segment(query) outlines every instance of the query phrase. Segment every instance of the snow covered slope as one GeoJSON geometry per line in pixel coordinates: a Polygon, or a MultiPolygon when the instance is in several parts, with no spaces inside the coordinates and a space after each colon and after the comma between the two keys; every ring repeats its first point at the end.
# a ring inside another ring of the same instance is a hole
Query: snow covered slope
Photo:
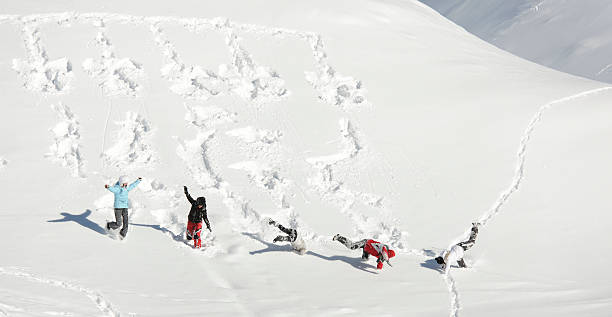
{"type": "Polygon", "coordinates": [[[26,2],[6,4],[0,17],[0,83],[4,95],[0,123],[0,188],[2,192],[0,258],[0,314],[12,316],[78,315],[193,316],[197,315],[278,316],[388,315],[393,316],[478,316],[503,315],[606,316],[612,308],[612,278],[603,269],[612,263],[608,229],[612,221],[608,189],[612,187],[612,152],[609,146],[612,91],[600,83],[573,77],[527,62],[481,41],[417,1],[247,1],[159,3],[111,0],[103,3],[26,2]],[[131,194],[130,230],[126,240],[116,241],[105,235],[104,223],[112,218],[112,195],[102,187],[124,174],[145,179],[131,194]],[[432,258],[462,237],[475,219],[485,222],[475,247],[467,253],[468,268],[441,275],[432,258]],[[189,205],[181,192],[186,184],[194,197],[205,194],[213,233],[205,232],[202,250],[193,250],[184,236],[189,205]],[[330,238],[339,232],[353,239],[374,238],[392,245],[398,255],[382,271],[330,238]],[[279,232],[261,222],[267,216],[302,232],[310,251],[300,257],[287,245],[270,243],[279,232]]]}
{"type": "Polygon", "coordinates": [[[451,20],[490,43],[524,58],[561,71],[605,82],[612,82],[612,2],[605,0],[515,0],[511,1],[497,0],[420,0],[451,20]]]}

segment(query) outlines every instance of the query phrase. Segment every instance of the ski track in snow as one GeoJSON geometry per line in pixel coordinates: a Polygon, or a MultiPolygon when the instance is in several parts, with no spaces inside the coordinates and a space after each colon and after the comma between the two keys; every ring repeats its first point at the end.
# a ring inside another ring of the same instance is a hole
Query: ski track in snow
{"type": "Polygon", "coordinates": [[[450,297],[450,312],[449,317],[458,317],[460,308],[461,308],[459,298],[459,293],[456,284],[455,280],[449,272],[443,275],[443,278],[447,286],[450,297]]]}
{"type": "Polygon", "coordinates": [[[144,72],[140,64],[128,58],[117,58],[114,52],[114,48],[106,33],[106,25],[103,19],[99,19],[92,22],[98,30],[96,37],[96,44],[101,48],[102,52],[100,59],[96,60],[89,58],[84,61],[82,65],[84,70],[93,78],[97,80],[99,86],[104,94],[108,96],[115,96],[122,95],[135,97],[142,87],[139,83],[144,77],[144,72]]]}
{"type": "Polygon", "coordinates": [[[556,105],[571,101],[580,98],[585,97],[612,89],[612,87],[603,87],[601,88],[593,89],[556,100],[544,105],[540,107],[538,111],[533,117],[525,130],[521,139],[517,155],[517,162],[513,179],[509,187],[504,191],[501,194],[493,206],[482,215],[479,220],[483,227],[496,215],[500,212],[501,209],[510,198],[519,188],[523,179],[525,171],[525,164],[528,144],[535,129],[538,124],[542,119],[545,112],[556,105]]]}
{"type": "Polygon", "coordinates": [[[98,292],[72,283],[58,280],[41,277],[36,275],[18,270],[8,269],[0,267],[0,274],[23,278],[33,282],[42,283],[78,292],[89,298],[104,315],[109,316],[121,316],[120,312],[115,308],[111,302],[98,292]]]}
{"type": "MultiPolygon", "coordinates": [[[[98,41],[106,49],[110,49],[103,29],[106,23],[117,23],[137,25],[148,24],[156,42],[166,60],[166,64],[162,69],[162,75],[172,82],[171,90],[184,97],[205,100],[212,96],[232,91],[251,103],[257,105],[281,100],[290,94],[284,87],[284,82],[276,71],[257,64],[249,53],[240,44],[239,32],[259,34],[277,37],[286,37],[295,38],[306,42],[311,50],[315,63],[315,70],[305,72],[305,78],[318,92],[321,100],[339,107],[344,110],[368,104],[364,96],[365,92],[361,81],[340,74],[330,65],[321,34],[250,24],[236,23],[226,18],[191,18],[155,16],[142,16],[107,13],[85,13],[63,12],[55,13],[20,15],[0,15],[0,23],[22,23],[28,60],[14,60],[14,69],[25,77],[25,85],[28,89],[44,92],[59,93],[64,91],[73,75],[71,63],[65,58],[49,61],[40,41],[38,26],[45,23],[69,24],[73,22],[90,23],[99,28],[98,41]],[[231,63],[227,65],[220,65],[218,73],[203,69],[199,66],[186,66],[181,60],[178,53],[170,41],[165,38],[161,27],[163,23],[183,25],[187,31],[198,32],[204,30],[215,30],[223,33],[226,37],[226,42],[231,58],[231,63]]],[[[131,75],[125,75],[137,73],[137,65],[128,59],[117,60],[112,58],[108,61],[112,66],[127,71],[121,74],[112,74],[113,78],[109,83],[125,88],[124,83],[131,89],[136,87],[131,75]]],[[[94,62],[85,64],[93,66],[94,62]]]]}
{"type": "MultiPolygon", "coordinates": [[[[519,188],[524,177],[525,171],[525,164],[529,142],[537,126],[542,119],[546,111],[557,105],[606,91],[612,90],[612,87],[601,87],[558,99],[541,106],[534,116],[533,116],[524,132],[520,142],[517,154],[517,161],[514,175],[510,185],[506,190],[502,192],[491,208],[484,213],[478,220],[483,227],[498,214],[511,197],[519,188]]],[[[456,282],[449,272],[443,276],[449,290],[451,301],[450,317],[458,317],[460,308],[459,293],[456,286],[456,282]]],[[[452,241],[451,246],[468,238],[471,228],[468,228],[463,234],[452,241]]]]}
{"type": "Polygon", "coordinates": [[[68,169],[73,177],[85,178],[84,167],[84,161],[81,155],[80,147],[80,125],[70,108],[61,103],[50,106],[58,115],[61,120],[55,127],[49,130],[54,134],[54,142],[50,147],[51,152],[44,155],[57,163],[58,162],[63,166],[68,169]]]}
{"type": "Polygon", "coordinates": [[[612,64],[609,64],[607,65],[600,70],[596,75],[598,76],[602,74],[606,73],[611,70],[612,70],[612,64]]]}
{"type": "Polygon", "coordinates": [[[127,112],[125,121],[116,123],[121,126],[116,135],[116,143],[110,148],[104,151],[102,155],[104,162],[122,170],[129,170],[144,167],[151,167],[157,160],[156,155],[149,142],[153,132],[149,122],[142,116],[133,112],[127,112]]]}

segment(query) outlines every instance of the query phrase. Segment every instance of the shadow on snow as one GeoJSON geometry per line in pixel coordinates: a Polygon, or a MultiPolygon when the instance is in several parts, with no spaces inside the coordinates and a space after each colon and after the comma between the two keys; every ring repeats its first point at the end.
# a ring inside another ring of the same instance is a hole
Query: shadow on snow
{"type": "Polygon", "coordinates": [[[105,229],[94,222],[88,219],[89,215],[93,212],[89,209],[81,214],[72,214],[65,212],[59,213],[63,218],[52,220],[46,221],[52,223],[65,222],[74,222],[99,234],[106,235],[107,233],[105,229]]]}
{"type": "Polygon", "coordinates": [[[422,263],[420,263],[420,266],[426,268],[431,269],[438,272],[442,273],[441,265],[436,262],[435,259],[431,258],[432,259],[428,259],[422,263]]]}
{"type": "MultiPolygon", "coordinates": [[[[376,269],[373,265],[363,262],[360,258],[356,258],[336,255],[332,256],[325,256],[312,251],[308,251],[304,254],[314,256],[321,259],[329,261],[340,261],[349,264],[355,268],[372,274],[378,274],[367,269],[376,269]]],[[[290,245],[276,245],[272,243],[267,242],[261,239],[258,235],[251,233],[243,232],[242,234],[259,242],[267,246],[266,248],[254,251],[248,251],[252,255],[271,252],[289,252],[294,250],[290,245]]]]}

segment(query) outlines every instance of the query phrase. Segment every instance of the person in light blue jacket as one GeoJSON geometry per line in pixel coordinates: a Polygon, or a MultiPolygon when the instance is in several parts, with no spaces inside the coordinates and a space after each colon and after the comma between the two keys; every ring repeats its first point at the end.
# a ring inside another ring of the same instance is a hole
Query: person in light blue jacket
{"type": "Polygon", "coordinates": [[[114,222],[107,222],[107,230],[114,229],[121,227],[120,234],[123,239],[126,235],[128,230],[128,212],[129,204],[128,193],[138,185],[142,179],[141,176],[134,182],[128,186],[127,182],[126,182],[124,177],[121,177],[114,186],[105,185],[105,188],[114,194],[114,210],[116,221],[114,222]]]}

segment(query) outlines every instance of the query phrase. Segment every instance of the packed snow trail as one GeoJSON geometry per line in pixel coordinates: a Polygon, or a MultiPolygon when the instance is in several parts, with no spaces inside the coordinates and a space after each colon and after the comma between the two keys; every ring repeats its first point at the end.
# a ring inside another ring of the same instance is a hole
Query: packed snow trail
{"type": "Polygon", "coordinates": [[[531,120],[525,131],[521,140],[517,154],[517,160],[515,173],[512,181],[510,185],[500,196],[491,208],[482,215],[478,221],[482,224],[483,228],[493,217],[499,213],[504,204],[508,201],[512,194],[518,190],[524,177],[524,168],[527,152],[527,147],[532,134],[537,124],[541,121],[544,114],[547,110],[556,105],[561,104],[576,99],[588,96],[612,89],[612,87],[601,87],[576,94],[556,100],[542,106],[531,120]]]}
{"type": "MultiPolygon", "coordinates": [[[[481,216],[478,221],[483,227],[495,216],[499,213],[501,209],[510,198],[519,188],[523,179],[525,171],[524,172],[528,144],[535,129],[538,124],[542,119],[545,112],[554,106],[560,104],[606,91],[612,90],[612,87],[608,86],[589,90],[553,101],[540,107],[536,114],[532,118],[522,136],[517,154],[517,160],[515,173],[512,181],[510,185],[499,197],[492,207],[481,216]]],[[[451,306],[450,317],[458,317],[460,306],[459,299],[459,294],[457,290],[456,283],[450,272],[444,275],[444,279],[450,292],[451,302],[451,306]]],[[[466,236],[469,236],[469,230],[453,240],[452,245],[464,240],[466,236]]]]}
{"type": "Polygon", "coordinates": [[[23,278],[35,282],[46,284],[71,290],[78,292],[86,296],[95,303],[97,307],[104,315],[109,316],[117,317],[121,316],[120,312],[101,294],[93,290],[85,288],[81,286],[67,282],[37,276],[33,274],[21,271],[7,269],[0,267],[0,274],[23,278]]]}
{"type": "MultiPolygon", "coordinates": [[[[459,300],[459,293],[457,289],[455,280],[449,271],[448,273],[444,274],[443,278],[447,286],[450,296],[450,303],[451,307],[449,317],[458,317],[460,308],[461,308],[459,300]]],[[[450,266],[450,263],[446,264],[450,266]]]]}

